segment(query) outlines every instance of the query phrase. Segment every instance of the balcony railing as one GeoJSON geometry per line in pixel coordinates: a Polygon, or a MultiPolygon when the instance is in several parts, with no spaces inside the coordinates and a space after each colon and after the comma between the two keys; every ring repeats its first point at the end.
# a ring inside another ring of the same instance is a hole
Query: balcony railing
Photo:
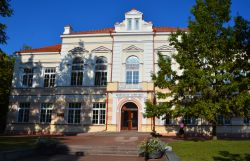
{"type": "Polygon", "coordinates": [[[142,88],[141,83],[134,84],[120,83],[119,81],[118,85],[118,89],[121,90],[141,90],[142,88]]]}

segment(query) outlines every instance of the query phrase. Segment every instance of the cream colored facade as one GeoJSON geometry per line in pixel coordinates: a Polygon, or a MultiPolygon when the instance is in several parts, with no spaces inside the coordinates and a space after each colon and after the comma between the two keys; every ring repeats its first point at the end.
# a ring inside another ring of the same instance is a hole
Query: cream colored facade
{"type": "MultiPolygon", "coordinates": [[[[152,130],[152,120],[142,117],[145,110],[145,102],[147,99],[152,100],[155,92],[155,88],[151,79],[151,73],[158,71],[157,60],[157,52],[170,56],[177,51],[169,45],[168,39],[171,33],[177,31],[177,28],[156,27],[150,22],[145,22],[141,12],[133,9],[126,13],[124,21],[120,23],[116,23],[114,28],[81,32],[74,32],[70,26],[66,26],[63,34],[61,35],[62,41],[61,45],[23,51],[17,54],[14,72],[13,85],[12,91],[10,97],[10,110],[8,119],[7,130],[9,132],[42,133],[74,133],[104,131],[113,131],[118,132],[124,130],[135,130],[141,132],[148,132],[152,130]],[[51,87],[46,87],[46,69],[54,68],[55,82],[51,87]],[[81,75],[73,76],[74,64],[74,58],[80,58],[83,62],[80,71],[81,75]],[[100,64],[107,66],[103,72],[105,76],[97,76],[97,63],[99,58],[104,58],[106,62],[100,64]],[[24,73],[26,68],[32,70],[31,74],[24,73]],[[98,79],[101,83],[105,77],[104,84],[100,85],[98,79]],[[27,80],[25,75],[32,75],[27,80]],[[72,80],[81,84],[75,85],[72,80]],[[130,59],[136,62],[129,62],[130,59]]],[[[243,123],[243,119],[234,117],[228,125],[223,125],[218,127],[218,132],[225,134],[241,134],[245,136],[249,135],[250,130],[249,125],[243,123]]],[[[171,121],[170,124],[166,124],[166,119],[161,118],[156,120],[156,131],[162,133],[169,135],[175,135],[178,130],[178,120],[171,121]]],[[[190,122],[186,130],[191,133],[197,134],[202,133],[209,134],[211,127],[198,119],[195,123],[190,122]]],[[[173,59],[172,64],[172,68],[181,74],[177,64],[173,59]]]]}

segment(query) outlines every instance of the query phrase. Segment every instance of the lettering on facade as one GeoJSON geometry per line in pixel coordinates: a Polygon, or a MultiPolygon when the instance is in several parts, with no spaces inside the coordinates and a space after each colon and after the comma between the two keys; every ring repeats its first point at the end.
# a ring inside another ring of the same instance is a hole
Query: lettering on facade
{"type": "Polygon", "coordinates": [[[121,98],[127,97],[125,98],[129,97],[127,98],[140,97],[144,97],[144,94],[136,93],[125,93],[123,94],[116,94],[116,97],[121,98]]]}

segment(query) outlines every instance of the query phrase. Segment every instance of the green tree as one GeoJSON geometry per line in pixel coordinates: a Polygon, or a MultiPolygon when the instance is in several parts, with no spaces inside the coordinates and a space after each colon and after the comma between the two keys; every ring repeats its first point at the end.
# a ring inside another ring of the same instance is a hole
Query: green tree
{"type": "Polygon", "coordinates": [[[188,114],[197,117],[205,119],[213,125],[212,135],[216,137],[216,126],[218,123],[218,114],[222,114],[227,117],[240,116],[247,116],[248,112],[250,109],[250,98],[249,94],[250,88],[249,80],[250,76],[249,53],[250,49],[250,23],[238,15],[234,20],[234,26],[229,26],[230,16],[230,12],[231,0],[197,0],[195,5],[190,12],[194,15],[189,20],[188,26],[189,30],[188,32],[180,31],[171,35],[170,42],[176,48],[178,52],[174,57],[179,65],[182,72],[180,76],[175,77],[175,82],[179,83],[174,85],[172,95],[175,99],[171,102],[176,105],[176,112],[182,115],[188,114]]]}
{"type": "MultiPolygon", "coordinates": [[[[6,54],[0,49],[0,132],[3,132],[5,128],[7,115],[8,109],[9,97],[11,85],[12,76],[14,60],[12,57],[6,54]]],[[[10,7],[9,0],[1,0],[0,3],[0,16],[5,17],[9,17],[11,16],[13,12],[11,8],[10,7]]],[[[0,44],[6,44],[7,42],[7,36],[5,31],[6,29],[6,25],[2,23],[0,23],[0,44]]]]}
{"type": "Polygon", "coordinates": [[[176,76],[176,72],[171,70],[171,59],[167,56],[165,56],[160,53],[158,53],[158,58],[159,56],[158,62],[159,70],[156,75],[154,72],[152,75],[152,79],[154,83],[154,86],[159,89],[169,89],[165,92],[164,92],[160,90],[156,90],[155,97],[154,95],[153,100],[147,100],[146,103],[146,110],[144,116],[145,117],[154,119],[153,120],[153,127],[152,131],[155,132],[155,118],[159,118],[164,115],[167,116],[171,116],[173,112],[173,110],[171,110],[172,105],[173,107],[172,101],[157,103],[156,100],[159,99],[165,100],[166,99],[174,93],[171,92],[175,91],[173,89],[175,82],[173,78],[177,77],[176,76]]]}
{"type": "MultiPolygon", "coordinates": [[[[10,7],[10,3],[9,5],[10,0],[1,0],[0,3],[0,16],[5,17],[9,17],[13,14],[13,10],[10,7]]],[[[0,44],[6,44],[7,42],[7,36],[5,31],[7,27],[6,25],[0,22],[0,44]]]]}
{"type": "Polygon", "coordinates": [[[13,72],[14,58],[3,53],[0,53],[2,57],[2,58],[0,61],[0,133],[4,131],[6,123],[7,115],[8,110],[9,98],[11,87],[12,76],[13,72]]]}

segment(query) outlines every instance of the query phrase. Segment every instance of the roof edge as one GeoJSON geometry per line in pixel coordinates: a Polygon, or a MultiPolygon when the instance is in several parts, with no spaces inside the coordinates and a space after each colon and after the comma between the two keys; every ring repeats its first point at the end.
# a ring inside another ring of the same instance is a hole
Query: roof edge
{"type": "Polygon", "coordinates": [[[21,50],[16,53],[22,54],[20,53],[31,53],[46,52],[60,52],[61,50],[61,46],[63,45],[59,44],[57,44],[55,45],[42,47],[40,48],[29,49],[25,50],[21,50]]]}

